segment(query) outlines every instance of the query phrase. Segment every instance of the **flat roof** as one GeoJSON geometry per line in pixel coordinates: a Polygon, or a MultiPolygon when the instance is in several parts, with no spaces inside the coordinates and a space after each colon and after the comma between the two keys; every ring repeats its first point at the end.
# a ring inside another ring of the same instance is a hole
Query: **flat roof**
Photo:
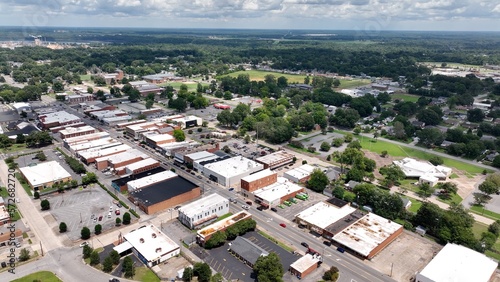
{"type": "Polygon", "coordinates": [[[153,134],[151,135],[147,135],[146,138],[152,140],[154,142],[158,142],[167,140],[171,140],[175,139],[172,135],[168,134],[153,134]]]}
{"type": "Polygon", "coordinates": [[[209,157],[216,156],[215,154],[205,151],[201,151],[199,152],[191,153],[184,156],[193,160],[194,161],[201,160],[199,159],[204,159],[209,157]]]}
{"type": "Polygon", "coordinates": [[[96,158],[103,156],[105,156],[122,152],[131,149],[131,147],[125,144],[120,145],[116,146],[109,148],[108,148],[101,150],[88,150],[79,152],[80,156],[85,159],[96,158]]]}
{"type": "Polygon", "coordinates": [[[203,238],[204,238],[216,232],[234,224],[235,223],[241,220],[249,219],[253,216],[252,215],[246,211],[241,211],[231,216],[216,222],[197,231],[197,235],[203,238]]]}
{"type": "Polygon", "coordinates": [[[132,116],[128,115],[123,115],[121,116],[106,117],[102,118],[103,123],[104,122],[115,122],[119,121],[128,120],[132,119],[132,116]]]}
{"type": "Polygon", "coordinates": [[[67,178],[72,176],[56,161],[41,162],[34,166],[29,166],[21,168],[20,169],[22,173],[26,178],[32,186],[36,187],[49,182],[57,181],[61,179],[67,178]]]}
{"type": "Polygon", "coordinates": [[[203,167],[227,178],[241,174],[242,174],[252,169],[257,168],[263,169],[263,165],[256,162],[247,158],[241,156],[238,156],[208,164],[203,167]]]}
{"type": "Polygon", "coordinates": [[[65,139],[65,142],[69,144],[78,142],[82,141],[86,141],[92,139],[98,139],[108,137],[110,136],[108,132],[98,132],[96,133],[90,134],[68,138],[65,139]]]}
{"type": "Polygon", "coordinates": [[[403,227],[401,225],[392,221],[372,213],[368,213],[360,219],[335,235],[334,235],[333,240],[349,248],[362,255],[367,256],[378,246],[398,230],[403,227]]]}
{"type": "Polygon", "coordinates": [[[130,195],[135,199],[142,202],[146,206],[150,206],[164,201],[176,196],[178,196],[191,191],[199,186],[186,179],[179,176],[177,176],[162,181],[146,187],[130,192],[129,196],[130,195]]]}
{"type": "Polygon", "coordinates": [[[170,178],[176,177],[178,175],[177,174],[169,170],[147,176],[136,180],[131,181],[127,183],[129,190],[134,190],[142,188],[147,187],[156,183],[158,183],[170,178]]]}
{"type": "Polygon", "coordinates": [[[429,162],[420,161],[410,158],[403,158],[405,159],[393,161],[393,163],[401,169],[404,173],[406,177],[419,177],[425,175],[425,174],[440,178],[445,177],[451,172],[450,168],[442,166],[437,167],[433,165],[429,162]]]}
{"type": "Polygon", "coordinates": [[[273,153],[257,158],[256,161],[267,164],[271,165],[272,164],[283,161],[289,159],[293,159],[294,155],[287,152],[283,150],[279,151],[277,151],[273,153]]]}
{"type": "Polygon", "coordinates": [[[148,225],[143,227],[124,235],[125,240],[129,242],[147,261],[155,261],[161,258],[165,254],[169,253],[176,250],[180,248],[175,242],[162,232],[154,225],[148,225]]]}
{"type": "Polygon", "coordinates": [[[178,212],[181,212],[189,217],[191,217],[207,209],[207,207],[209,207],[222,203],[230,201],[217,193],[213,193],[181,207],[178,212]]]}
{"type": "Polygon", "coordinates": [[[349,205],[346,205],[341,208],[336,207],[331,205],[324,202],[318,202],[318,203],[310,207],[296,215],[296,219],[297,218],[304,221],[323,229],[343,218],[357,210],[349,205]]]}
{"type": "Polygon", "coordinates": [[[310,175],[316,167],[314,167],[308,164],[305,164],[297,168],[285,172],[285,174],[298,179],[301,179],[310,175]]]}
{"type": "Polygon", "coordinates": [[[137,169],[143,168],[144,167],[158,163],[160,162],[152,158],[145,158],[145,159],[135,162],[124,167],[128,170],[133,171],[137,169]]]}
{"type": "Polygon", "coordinates": [[[452,282],[468,282],[472,281],[479,282],[485,282],[490,281],[491,276],[495,272],[498,265],[495,261],[480,253],[460,245],[448,243],[427,265],[417,276],[423,276],[427,278],[427,281],[452,282]]]}
{"type": "Polygon", "coordinates": [[[95,140],[88,141],[88,142],[69,145],[70,149],[74,151],[78,151],[95,147],[103,145],[112,144],[114,143],[121,144],[116,142],[118,141],[110,137],[106,137],[108,138],[104,138],[95,140]]]}
{"type": "Polygon", "coordinates": [[[79,127],[70,127],[72,126],[65,127],[65,129],[59,131],[60,134],[64,135],[77,133],[94,130],[94,131],[96,130],[94,127],[87,125],[79,127]]]}
{"type": "Polygon", "coordinates": [[[320,256],[316,255],[306,254],[291,264],[290,267],[302,273],[308,269],[312,266],[317,264],[320,260],[320,256]]]}
{"type": "Polygon", "coordinates": [[[268,202],[272,202],[283,197],[295,192],[302,191],[304,188],[292,182],[287,179],[282,177],[278,177],[276,182],[270,185],[257,190],[253,192],[253,195],[262,199],[268,202]]]}
{"type": "Polygon", "coordinates": [[[274,174],[277,174],[269,169],[267,169],[251,174],[241,179],[243,181],[250,182],[266,177],[274,174]]]}
{"type": "MultiPolygon", "coordinates": [[[[76,151],[76,155],[79,155],[80,152],[85,152],[98,151],[103,150],[107,148],[110,148],[122,145],[124,143],[114,140],[116,142],[113,142],[96,146],[93,146],[89,148],[85,148],[81,150],[76,151]]],[[[78,145],[82,144],[83,143],[78,143],[78,145]]]]}
{"type": "Polygon", "coordinates": [[[77,121],[81,119],[78,116],[71,114],[65,111],[57,111],[59,112],[48,113],[41,116],[41,119],[44,124],[48,124],[56,122],[61,123],[63,123],[71,121],[77,121]]]}
{"type": "Polygon", "coordinates": [[[139,157],[143,158],[143,159],[148,157],[148,155],[136,149],[132,149],[127,151],[112,155],[96,159],[96,161],[103,161],[107,159],[110,163],[114,164],[115,163],[119,163],[132,159],[139,157]]]}
{"type": "Polygon", "coordinates": [[[112,179],[112,183],[117,185],[121,187],[125,185],[129,182],[138,179],[154,174],[161,172],[166,171],[163,167],[160,166],[150,170],[133,175],[129,175],[113,180],[112,179]]]}
{"type": "Polygon", "coordinates": [[[136,120],[127,122],[119,123],[115,126],[120,127],[126,127],[126,126],[140,123],[144,123],[147,121],[143,119],[140,120],[136,120]]]}

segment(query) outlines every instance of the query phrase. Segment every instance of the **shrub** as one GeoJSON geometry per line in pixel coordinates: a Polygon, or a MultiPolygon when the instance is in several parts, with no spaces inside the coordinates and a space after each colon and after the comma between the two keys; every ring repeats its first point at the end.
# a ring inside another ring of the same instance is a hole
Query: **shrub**
{"type": "Polygon", "coordinates": [[[65,222],[61,222],[59,226],[59,232],[62,233],[66,232],[67,230],[67,226],[65,222]]]}

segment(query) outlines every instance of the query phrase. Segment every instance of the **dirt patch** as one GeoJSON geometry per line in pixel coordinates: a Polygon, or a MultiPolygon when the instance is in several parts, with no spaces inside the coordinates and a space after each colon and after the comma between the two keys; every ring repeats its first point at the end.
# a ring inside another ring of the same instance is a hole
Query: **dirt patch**
{"type": "Polygon", "coordinates": [[[374,172],[374,176],[378,179],[382,179],[383,177],[379,172],[379,168],[387,165],[391,165],[392,164],[394,160],[391,156],[387,155],[386,157],[382,157],[380,154],[365,150],[363,150],[365,157],[366,157],[375,161],[376,163],[377,168],[374,172]]]}
{"type": "Polygon", "coordinates": [[[181,256],[171,258],[165,262],[154,267],[152,269],[162,280],[166,280],[175,279],[176,276],[177,278],[177,271],[188,267],[192,267],[192,266],[185,258],[181,256]]]}
{"type": "Polygon", "coordinates": [[[410,278],[423,269],[429,262],[442,248],[442,246],[416,234],[405,231],[393,242],[381,252],[376,257],[369,261],[365,261],[366,264],[384,274],[391,275],[392,271],[392,278],[397,281],[410,281],[410,278]]]}

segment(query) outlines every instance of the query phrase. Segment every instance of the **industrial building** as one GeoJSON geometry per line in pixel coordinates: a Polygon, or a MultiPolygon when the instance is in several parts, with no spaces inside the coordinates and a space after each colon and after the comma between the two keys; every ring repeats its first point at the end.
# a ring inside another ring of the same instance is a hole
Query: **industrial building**
{"type": "Polygon", "coordinates": [[[298,183],[304,183],[309,180],[310,176],[314,170],[316,168],[308,164],[305,164],[297,168],[287,171],[283,174],[283,176],[293,182],[298,183]]]}
{"type": "Polygon", "coordinates": [[[275,207],[286,201],[291,198],[293,198],[299,193],[304,191],[304,188],[292,182],[287,179],[282,177],[278,177],[276,182],[270,185],[257,190],[252,193],[255,201],[265,208],[275,207]]]}
{"type": "Polygon", "coordinates": [[[399,167],[403,172],[407,178],[418,178],[420,183],[429,183],[432,187],[440,180],[444,180],[451,175],[452,169],[441,165],[435,166],[429,162],[420,161],[410,158],[403,158],[405,159],[393,161],[393,164],[399,167]]]}
{"type": "Polygon", "coordinates": [[[11,105],[19,114],[23,112],[31,112],[31,107],[29,103],[22,102],[12,103],[11,105]]]}
{"type": "Polygon", "coordinates": [[[265,169],[270,168],[268,169],[273,169],[292,163],[294,158],[294,155],[287,152],[283,150],[281,150],[255,159],[256,162],[263,164],[265,169]]]}
{"type": "Polygon", "coordinates": [[[229,200],[223,197],[218,194],[214,193],[186,205],[185,205],[179,209],[179,215],[178,217],[179,221],[191,229],[194,229],[208,222],[228,213],[229,213],[229,200]]]}
{"type": "Polygon", "coordinates": [[[130,192],[152,185],[177,176],[177,174],[171,171],[164,171],[159,173],[153,174],[134,180],[127,183],[127,188],[129,192],[130,192]]]}
{"type": "Polygon", "coordinates": [[[277,182],[277,174],[269,169],[263,170],[242,178],[241,183],[242,192],[245,197],[248,197],[250,193],[270,185],[277,182]]]}
{"type": "Polygon", "coordinates": [[[263,165],[256,162],[247,158],[240,156],[235,157],[204,165],[203,174],[211,180],[220,184],[225,187],[229,187],[233,185],[239,185],[242,178],[263,169],[263,165]]]}
{"type": "Polygon", "coordinates": [[[269,255],[268,252],[244,237],[238,236],[229,245],[228,251],[236,257],[241,261],[246,264],[252,268],[260,257],[264,257],[269,255]]]}
{"type": "Polygon", "coordinates": [[[203,121],[202,122],[202,118],[194,116],[190,115],[192,116],[188,116],[172,119],[171,121],[174,123],[176,123],[181,126],[182,129],[197,126],[201,126],[203,121]]]}
{"type": "Polygon", "coordinates": [[[56,161],[48,161],[31,166],[27,166],[19,169],[21,173],[25,178],[32,189],[35,191],[43,190],[44,188],[48,188],[57,183],[61,183],[66,182],[72,180],[71,175],[56,161]]]}
{"type": "Polygon", "coordinates": [[[108,167],[115,169],[125,166],[144,159],[149,157],[148,155],[136,149],[131,149],[120,153],[108,156],[97,158],[95,160],[97,170],[102,170],[108,167]]]}
{"type": "Polygon", "coordinates": [[[200,245],[204,245],[205,242],[210,239],[211,236],[217,232],[226,230],[229,227],[240,221],[249,219],[253,218],[251,214],[245,211],[241,211],[231,216],[216,222],[197,231],[197,241],[200,245]]]}
{"type": "Polygon", "coordinates": [[[300,279],[302,279],[319,267],[321,264],[321,256],[317,254],[310,254],[308,253],[300,258],[290,265],[289,269],[290,273],[300,279]]]}
{"type": "Polygon", "coordinates": [[[493,281],[498,263],[483,254],[480,253],[463,246],[450,243],[448,243],[425,267],[421,272],[416,275],[415,282],[468,282],[472,281],[477,282],[486,282],[493,281]]]}
{"type": "MultiPolygon", "coordinates": [[[[126,166],[125,167],[125,172],[126,174],[135,175],[144,172],[149,171],[160,166],[160,162],[152,158],[148,158],[135,162],[126,166]]],[[[121,170],[120,168],[116,168],[117,171],[121,170]]]]}
{"type": "Polygon", "coordinates": [[[78,154],[83,162],[88,165],[89,164],[94,163],[97,158],[99,158],[109,156],[131,150],[131,147],[127,145],[123,144],[120,145],[104,149],[100,149],[98,150],[94,148],[78,152],[78,154]]]}
{"type": "Polygon", "coordinates": [[[74,137],[65,139],[64,142],[64,147],[69,149],[70,145],[81,143],[85,143],[91,141],[100,139],[109,138],[110,136],[108,132],[97,132],[99,133],[89,134],[87,135],[74,137]]]}
{"type": "Polygon", "coordinates": [[[131,181],[139,179],[147,176],[165,171],[164,167],[159,166],[149,170],[137,173],[137,174],[126,175],[120,178],[111,181],[111,186],[116,190],[119,192],[123,192],[128,191],[128,188],[127,183],[131,181]]]}
{"type": "Polygon", "coordinates": [[[148,225],[130,232],[124,236],[125,241],[113,248],[116,251],[120,254],[127,253],[130,249],[147,267],[152,267],[180,254],[180,246],[177,244],[154,225],[148,225]]]}
{"type": "Polygon", "coordinates": [[[82,120],[78,117],[65,111],[57,111],[59,112],[48,113],[40,115],[38,117],[40,124],[43,129],[47,129],[58,126],[71,124],[76,123],[81,121],[82,120]]]}
{"type": "Polygon", "coordinates": [[[64,129],[59,131],[59,132],[61,139],[65,139],[73,137],[86,135],[94,133],[98,132],[97,131],[94,127],[90,126],[83,126],[79,127],[67,127],[64,129]]]}
{"type": "MultiPolygon", "coordinates": [[[[318,203],[304,210],[295,216],[295,221],[300,225],[306,227],[306,228],[327,238],[332,238],[334,234],[331,234],[334,232],[328,232],[327,228],[331,225],[337,222],[342,221],[351,214],[357,210],[346,203],[341,206],[332,205],[326,202],[318,202],[318,203]]],[[[341,230],[336,230],[335,234],[341,230]]]]}
{"type": "Polygon", "coordinates": [[[129,193],[129,200],[135,204],[147,214],[153,214],[185,203],[195,199],[201,195],[201,190],[199,186],[179,176],[175,176],[151,184],[135,190],[129,193]]]}
{"type": "Polygon", "coordinates": [[[172,135],[168,134],[149,134],[144,136],[144,141],[145,141],[147,145],[153,148],[160,147],[158,146],[162,145],[175,142],[175,138],[172,135]]]}

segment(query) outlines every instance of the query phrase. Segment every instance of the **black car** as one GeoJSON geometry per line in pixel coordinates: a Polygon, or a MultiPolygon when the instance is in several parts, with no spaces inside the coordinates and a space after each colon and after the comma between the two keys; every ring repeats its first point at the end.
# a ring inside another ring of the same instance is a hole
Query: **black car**
{"type": "Polygon", "coordinates": [[[258,209],[256,210],[262,211],[264,209],[262,208],[264,207],[260,206],[256,208],[258,209]]]}
{"type": "Polygon", "coordinates": [[[275,208],[273,207],[270,209],[274,212],[278,212],[279,211],[275,208]]]}
{"type": "Polygon", "coordinates": [[[305,242],[301,242],[301,245],[307,248],[310,246],[305,242]]]}
{"type": "Polygon", "coordinates": [[[116,278],[111,278],[110,277],[109,282],[119,282],[121,281],[116,278]]]}
{"type": "Polygon", "coordinates": [[[326,240],[322,243],[327,246],[331,246],[332,245],[331,241],[326,240]]]}

